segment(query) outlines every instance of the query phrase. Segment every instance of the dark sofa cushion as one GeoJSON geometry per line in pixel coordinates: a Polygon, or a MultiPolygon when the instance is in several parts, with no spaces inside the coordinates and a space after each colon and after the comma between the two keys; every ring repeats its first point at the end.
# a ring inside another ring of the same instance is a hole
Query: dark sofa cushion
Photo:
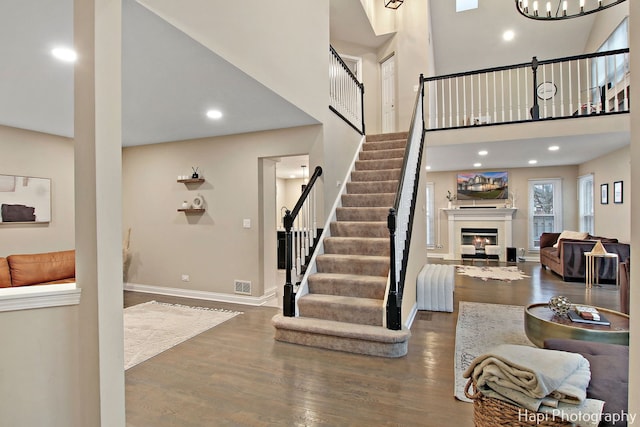
{"type": "MultiPolygon", "coordinates": [[[[587,397],[600,400],[605,402],[603,413],[617,415],[626,414],[628,406],[628,378],[629,354],[627,346],[576,340],[562,339],[546,339],[544,343],[544,348],[582,354],[589,361],[591,369],[591,380],[587,390],[587,397]]],[[[614,423],[602,420],[600,427],[610,426],[621,427],[627,426],[626,419],[614,423]]]]}

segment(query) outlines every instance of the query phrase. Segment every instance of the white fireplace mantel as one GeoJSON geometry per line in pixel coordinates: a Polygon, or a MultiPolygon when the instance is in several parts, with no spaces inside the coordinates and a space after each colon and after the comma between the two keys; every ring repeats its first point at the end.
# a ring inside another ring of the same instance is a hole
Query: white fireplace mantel
{"type": "Polygon", "coordinates": [[[500,260],[506,260],[506,248],[512,246],[512,220],[518,208],[459,208],[457,209],[442,209],[446,214],[448,218],[448,244],[449,252],[446,259],[460,259],[460,236],[462,228],[496,228],[498,231],[498,245],[501,250],[500,260]]]}

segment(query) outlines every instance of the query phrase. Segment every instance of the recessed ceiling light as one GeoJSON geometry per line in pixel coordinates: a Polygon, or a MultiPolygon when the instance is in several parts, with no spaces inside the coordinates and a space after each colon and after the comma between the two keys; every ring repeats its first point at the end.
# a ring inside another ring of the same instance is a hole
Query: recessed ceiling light
{"type": "Polygon", "coordinates": [[[532,165],[535,164],[537,164],[537,160],[533,159],[531,160],[529,160],[528,163],[532,165]]]}
{"type": "Polygon", "coordinates": [[[206,114],[208,118],[213,119],[220,119],[222,116],[222,112],[218,110],[208,110],[206,114]]]}
{"type": "Polygon", "coordinates": [[[506,41],[511,41],[513,40],[515,35],[513,31],[512,30],[508,30],[503,33],[503,39],[506,41]]]}
{"type": "Polygon", "coordinates": [[[560,147],[555,145],[553,146],[549,146],[548,149],[550,151],[558,151],[560,147]]]}
{"type": "Polygon", "coordinates": [[[488,153],[488,151],[486,150],[482,150],[478,152],[478,155],[482,156],[486,156],[488,153]]]}
{"type": "Polygon", "coordinates": [[[52,49],[51,54],[56,58],[62,61],[67,62],[75,62],[77,59],[77,53],[73,50],[69,48],[60,47],[52,49]]]}
{"type": "Polygon", "coordinates": [[[482,165],[481,163],[477,162],[478,163],[474,163],[473,166],[476,167],[481,167],[482,165]]]}
{"type": "Polygon", "coordinates": [[[289,177],[293,179],[294,178],[296,178],[296,175],[290,175],[289,177]]]}
{"type": "Polygon", "coordinates": [[[431,166],[429,165],[427,165],[425,169],[427,170],[431,170],[431,166]]]}

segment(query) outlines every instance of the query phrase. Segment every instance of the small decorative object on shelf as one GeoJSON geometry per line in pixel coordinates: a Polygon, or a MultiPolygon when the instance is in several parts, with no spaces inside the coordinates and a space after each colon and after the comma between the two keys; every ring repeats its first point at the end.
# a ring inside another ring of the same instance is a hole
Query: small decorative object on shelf
{"type": "Polygon", "coordinates": [[[192,203],[192,207],[195,209],[203,209],[204,207],[204,200],[202,196],[201,195],[197,195],[194,199],[192,203]]]}
{"type": "Polygon", "coordinates": [[[198,167],[192,167],[193,173],[191,177],[191,178],[195,179],[199,178],[198,169],[198,167]]]}
{"type": "Polygon", "coordinates": [[[191,208],[191,204],[187,201],[186,200],[184,201],[183,202],[181,206],[182,209],[189,209],[191,208]]]}
{"type": "Polygon", "coordinates": [[[562,296],[553,296],[549,301],[548,306],[557,316],[562,316],[567,314],[571,308],[571,303],[566,297],[562,296]]]}

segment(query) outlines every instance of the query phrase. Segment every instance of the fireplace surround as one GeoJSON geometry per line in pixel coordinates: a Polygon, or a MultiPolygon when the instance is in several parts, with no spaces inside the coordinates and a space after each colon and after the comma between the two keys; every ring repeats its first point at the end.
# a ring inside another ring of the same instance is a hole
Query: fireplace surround
{"type": "Polygon", "coordinates": [[[498,236],[495,245],[500,247],[499,259],[506,260],[506,248],[512,246],[513,231],[512,230],[512,220],[518,208],[480,207],[475,207],[472,209],[442,209],[447,216],[448,229],[448,252],[444,259],[457,260],[461,259],[462,229],[476,229],[485,228],[496,229],[498,236]]]}

